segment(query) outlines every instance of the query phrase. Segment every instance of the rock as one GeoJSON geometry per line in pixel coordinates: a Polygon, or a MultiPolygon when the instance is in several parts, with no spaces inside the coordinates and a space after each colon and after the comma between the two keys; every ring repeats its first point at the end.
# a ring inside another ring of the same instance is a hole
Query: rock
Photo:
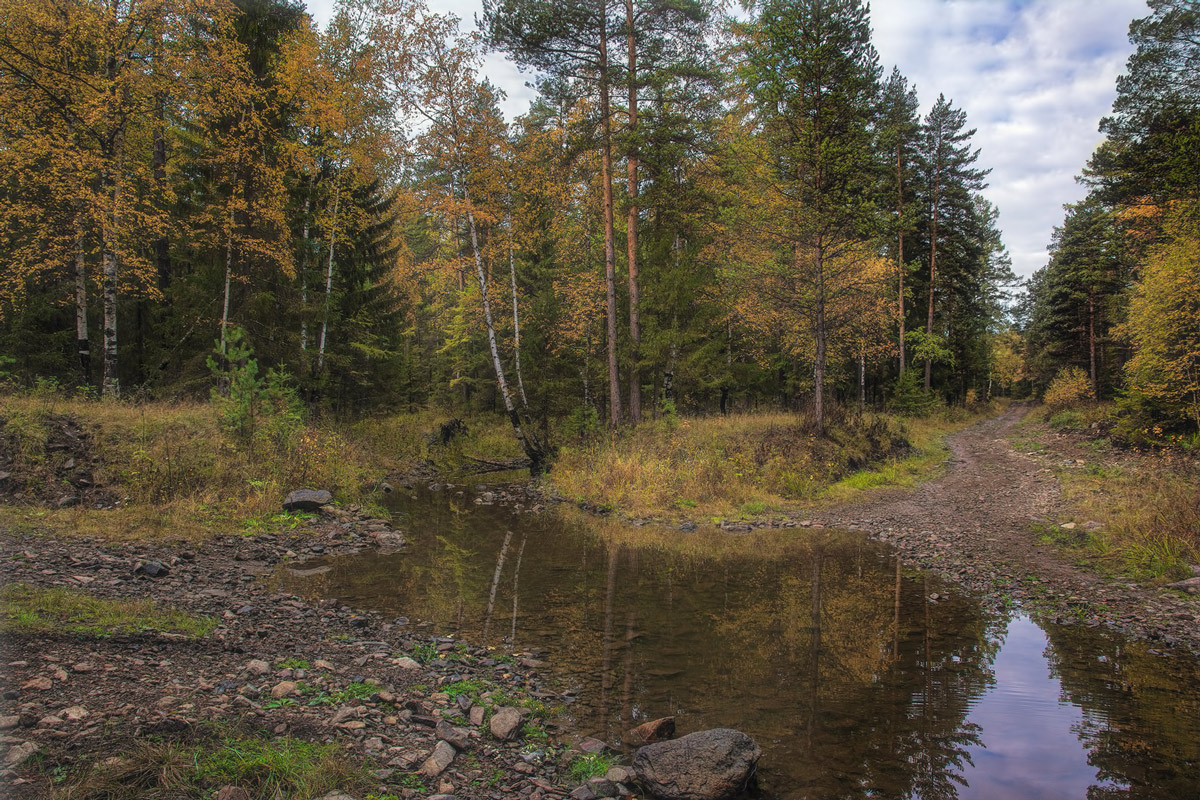
{"type": "Polygon", "coordinates": [[[237,786],[227,785],[221,787],[217,792],[215,800],[252,800],[252,797],[246,789],[237,786]]]}
{"type": "Polygon", "coordinates": [[[522,715],[518,709],[511,707],[503,707],[498,709],[491,719],[489,725],[491,733],[499,740],[506,741],[514,739],[520,731],[522,723],[522,715]]]}
{"type": "Polygon", "coordinates": [[[647,745],[636,752],[633,762],[633,770],[640,783],[652,794],[664,800],[724,800],[742,791],[752,776],[762,750],[748,735],[732,729],[715,729],[693,733],[675,740],[647,745]]]}
{"type": "Polygon", "coordinates": [[[456,749],[445,741],[439,741],[430,755],[418,770],[418,774],[429,779],[436,778],[450,766],[456,756],[456,749]]]}
{"type": "Polygon", "coordinates": [[[6,767],[13,768],[19,766],[41,750],[39,745],[33,742],[25,742],[11,747],[4,756],[3,765],[6,767]]]}
{"type": "Polygon", "coordinates": [[[331,503],[333,499],[332,494],[325,490],[297,489],[288,494],[283,504],[283,510],[288,511],[298,511],[311,512],[319,510],[321,506],[331,503]]]}
{"type": "Polygon", "coordinates": [[[20,715],[10,715],[8,716],[0,716],[0,731],[16,728],[20,722],[20,715]]]}
{"type": "Polygon", "coordinates": [[[46,676],[38,676],[31,679],[21,686],[22,689],[33,690],[37,691],[50,689],[53,685],[52,680],[46,676]]]}
{"type": "Polygon", "coordinates": [[[61,712],[61,716],[65,719],[71,721],[78,721],[86,718],[90,714],[85,707],[77,705],[66,708],[61,712]]]}
{"type": "Polygon", "coordinates": [[[675,730],[675,716],[669,716],[647,722],[632,729],[627,732],[625,743],[635,747],[667,740],[674,736],[675,730]]]}
{"type": "Polygon", "coordinates": [[[331,671],[335,671],[334,665],[328,661],[320,659],[313,662],[313,669],[322,669],[331,671]]]}
{"type": "Polygon", "coordinates": [[[575,744],[581,752],[592,754],[599,754],[604,752],[609,749],[608,745],[602,741],[592,737],[585,737],[575,744]]]}
{"type": "Polygon", "coordinates": [[[357,800],[354,797],[339,790],[335,790],[327,793],[316,800],[357,800]]]}
{"type": "Polygon", "coordinates": [[[1072,530],[1076,528],[1076,523],[1072,522],[1068,522],[1061,525],[1060,524],[1060,528],[1064,530],[1072,530]]]}
{"type": "Polygon", "coordinates": [[[614,797],[619,795],[620,791],[616,783],[604,777],[593,777],[587,781],[586,787],[592,791],[596,797],[614,797]]]}
{"type": "Polygon", "coordinates": [[[427,800],[456,800],[455,795],[451,794],[436,794],[430,796],[427,800]]]}
{"type": "Polygon", "coordinates": [[[383,550],[398,550],[407,547],[408,543],[406,538],[400,533],[393,531],[380,531],[374,535],[375,543],[383,550]]]}
{"type": "Polygon", "coordinates": [[[604,777],[615,783],[622,784],[626,784],[630,782],[634,779],[634,775],[631,769],[624,766],[617,765],[610,768],[606,773],[604,777]]]}
{"type": "Polygon", "coordinates": [[[293,681],[285,680],[275,685],[271,690],[271,696],[275,699],[279,699],[287,696],[295,692],[299,685],[293,681]]]}
{"type": "Polygon", "coordinates": [[[147,561],[139,564],[134,570],[135,574],[153,578],[159,578],[164,577],[170,573],[170,569],[158,561],[147,561]]]}
{"type": "Polygon", "coordinates": [[[465,750],[469,743],[469,732],[463,729],[454,727],[444,720],[439,720],[436,727],[436,734],[438,738],[452,745],[456,750],[461,751],[465,750]]]}
{"type": "Polygon", "coordinates": [[[1168,584],[1166,588],[1177,589],[1192,594],[1200,593],[1200,576],[1189,578],[1174,583],[1168,584]]]}
{"type": "Polygon", "coordinates": [[[257,676],[265,675],[271,672],[271,667],[269,663],[260,659],[253,659],[247,663],[243,670],[257,676]]]}
{"type": "Polygon", "coordinates": [[[481,706],[472,706],[468,712],[468,717],[469,723],[473,726],[479,726],[483,724],[484,718],[487,710],[481,706]]]}
{"type": "Polygon", "coordinates": [[[572,800],[596,800],[598,796],[588,785],[578,787],[571,792],[569,796],[572,800]]]}
{"type": "Polygon", "coordinates": [[[76,495],[67,494],[60,497],[56,502],[56,506],[60,508],[64,508],[77,505],[79,504],[79,497],[76,495]]]}
{"type": "Polygon", "coordinates": [[[396,666],[402,669],[410,670],[419,669],[421,665],[416,661],[409,657],[401,657],[391,662],[396,666]]]}

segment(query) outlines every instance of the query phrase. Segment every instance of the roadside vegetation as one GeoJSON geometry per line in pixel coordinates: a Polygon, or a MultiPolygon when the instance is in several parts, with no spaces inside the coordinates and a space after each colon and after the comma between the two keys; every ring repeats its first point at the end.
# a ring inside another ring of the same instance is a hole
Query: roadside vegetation
{"type": "Polygon", "coordinates": [[[923,417],[901,417],[881,414],[841,415],[828,422],[824,436],[818,436],[805,419],[786,413],[748,414],[686,419],[672,415],[618,434],[563,448],[547,483],[562,498],[591,509],[616,512],[630,518],[723,520],[753,518],[825,503],[847,501],[862,491],[887,487],[909,487],[936,474],[947,453],[942,438],[979,417],[961,409],[944,409],[923,417]]]}
{"type": "Polygon", "coordinates": [[[1200,450],[1193,436],[1170,436],[1152,426],[1134,429],[1135,424],[1119,403],[1091,403],[1086,373],[1066,369],[1048,388],[1043,413],[1030,418],[1023,441],[1036,443],[1040,431],[1078,446],[1075,457],[1063,459],[1058,448],[1048,449],[1056,457],[1053,467],[1062,484],[1064,495],[1072,507],[1073,519],[1038,526],[1044,541],[1069,549],[1098,569],[1130,578],[1163,583],[1193,576],[1193,565],[1200,564],[1200,450]]]}
{"type": "Polygon", "coordinates": [[[0,588],[0,632],[7,634],[37,634],[68,633],[89,636],[105,636],[153,631],[183,635],[192,638],[204,637],[216,627],[216,621],[209,618],[193,616],[177,610],[160,607],[152,601],[143,599],[111,599],[99,598],[85,592],[56,588],[39,588],[17,583],[0,588]]]}
{"type": "Polygon", "coordinates": [[[0,471],[9,473],[0,483],[0,523],[17,530],[50,531],[108,539],[159,538],[197,539],[213,533],[256,533],[293,527],[304,522],[303,515],[281,513],[281,501],[290,489],[306,487],[328,489],[339,503],[369,504],[377,500],[386,474],[455,468],[474,454],[508,458],[519,454],[501,420],[480,415],[466,420],[448,441],[441,431],[448,418],[431,411],[345,421],[305,418],[289,403],[254,402],[231,410],[232,401],[112,402],[63,395],[56,387],[43,385],[30,391],[0,394],[0,471]]]}

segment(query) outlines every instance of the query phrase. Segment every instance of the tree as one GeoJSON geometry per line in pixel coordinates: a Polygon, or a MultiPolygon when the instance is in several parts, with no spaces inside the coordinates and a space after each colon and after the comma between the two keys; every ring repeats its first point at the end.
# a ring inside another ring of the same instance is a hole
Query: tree
{"type": "Polygon", "coordinates": [[[847,321],[836,311],[837,299],[862,291],[863,262],[874,257],[866,243],[876,233],[877,221],[869,196],[873,173],[870,127],[879,78],[878,58],[871,39],[867,6],[857,0],[773,0],[764,6],[761,16],[748,27],[745,46],[746,76],[766,148],[772,191],[785,213],[785,226],[775,231],[781,250],[771,268],[772,280],[764,284],[772,299],[805,316],[814,341],[814,413],[816,429],[823,433],[825,386],[829,340],[847,321]]]}
{"type": "Polygon", "coordinates": [[[543,89],[565,90],[570,85],[595,92],[598,99],[601,162],[600,176],[604,218],[603,225],[605,271],[609,402],[609,422],[614,428],[623,421],[618,364],[616,274],[612,154],[613,144],[611,94],[614,82],[610,51],[612,34],[620,29],[620,19],[610,7],[609,0],[484,0],[481,25],[491,46],[505,50],[519,63],[541,70],[547,76],[542,82],[543,89]]]}
{"type": "Polygon", "coordinates": [[[886,165],[880,201],[881,206],[892,212],[890,226],[895,242],[895,256],[897,280],[899,374],[907,369],[905,341],[905,275],[908,269],[904,249],[905,237],[913,229],[918,206],[910,201],[910,194],[918,174],[917,156],[921,126],[917,113],[918,101],[915,88],[909,88],[907,79],[895,67],[882,91],[880,114],[878,125],[878,145],[882,160],[886,165]]]}
{"type": "MultiPolygon", "coordinates": [[[[149,152],[167,98],[183,111],[196,88],[205,86],[211,59],[222,60],[237,49],[221,46],[232,39],[231,7],[217,0],[151,0],[141,3],[74,3],[55,6],[31,0],[13,0],[0,10],[0,68],[3,117],[23,105],[55,121],[47,129],[57,135],[56,153],[73,163],[65,174],[25,176],[35,184],[48,177],[47,186],[70,195],[67,205],[83,216],[71,226],[77,241],[90,237],[99,250],[104,352],[102,389],[105,396],[119,394],[117,311],[119,295],[130,291],[157,295],[155,262],[146,257],[140,242],[161,240],[168,217],[155,192],[162,191],[149,152]]],[[[18,132],[18,137],[40,136],[41,127],[18,132]]],[[[77,303],[87,300],[77,279],[77,303]]],[[[12,120],[27,118],[28,111],[17,111],[12,120]]]]}
{"type": "MultiPolygon", "coordinates": [[[[976,129],[964,130],[966,114],[952,105],[942,94],[924,120],[922,134],[921,162],[924,173],[925,203],[928,215],[929,259],[928,307],[926,335],[932,337],[934,333],[935,299],[937,292],[937,267],[938,245],[953,228],[946,225],[947,216],[970,214],[973,193],[987,187],[983,180],[990,171],[977,169],[972,166],[978,160],[979,150],[971,151],[969,142],[976,129]]],[[[932,359],[925,359],[924,388],[928,394],[931,387],[932,359]]]]}
{"type": "Polygon", "coordinates": [[[546,453],[521,410],[517,408],[500,356],[491,301],[490,283],[485,266],[477,214],[487,215],[482,221],[496,221],[497,213],[481,202],[481,184],[486,183],[506,132],[497,104],[497,95],[490,85],[475,78],[480,58],[473,41],[458,34],[456,18],[431,16],[424,19],[416,48],[420,90],[409,97],[429,124],[419,143],[443,177],[439,205],[445,214],[465,217],[492,365],[503,403],[516,435],[529,460],[532,475],[543,471],[546,453]]]}

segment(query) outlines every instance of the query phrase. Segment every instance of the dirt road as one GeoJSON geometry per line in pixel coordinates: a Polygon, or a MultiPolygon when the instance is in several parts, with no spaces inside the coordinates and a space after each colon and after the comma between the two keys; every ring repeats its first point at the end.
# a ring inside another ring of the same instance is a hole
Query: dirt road
{"type": "Polygon", "coordinates": [[[1006,412],[952,436],[947,442],[952,452],[946,475],[911,492],[878,495],[868,502],[829,509],[820,516],[824,524],[864,530],[876,538],[892,543],[909,563],[942,573],[974,591],[1009,594],[1027,607],[1060,619],[1095,625],[1106,624],[1140,638],[1200,652],[1200,601],[1177,592],[1110,579],[1073,563],[1056,548],[1039,542],[1037,523],[1067,522],[1071,512],[1060,496],[1059,482],[1050,467],[1062,454],[1029,455],[1012,449],[1013,431],[1026,412],[1026,406],[1013,406],[1006,412]]]}

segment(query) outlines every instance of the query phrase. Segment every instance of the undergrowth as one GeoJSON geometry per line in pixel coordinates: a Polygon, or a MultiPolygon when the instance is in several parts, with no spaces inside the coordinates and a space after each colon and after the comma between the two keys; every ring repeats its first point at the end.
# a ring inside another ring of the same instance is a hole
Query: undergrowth
{"type": "Polygon", "coordinates": [[[82,592],[59,588],[45,589],[22,584],[10,584],[0,588],[0,632],[33,634],[50,633],[70,633],[92,636],[138,633],[152,630],[195,637],[206,636],[216,625],[216,621],[206,617],[196,617],[178,610],[161,608],[150,600],[118,600],[101,598],[82,592]]]}
{"type": "Polygon", "coordinates": [[[564,449],[548,479],[552,490],[565,499],[602,511],[617,511],[626,516],[657,518],[750,518],[820,502],[840,501],[864,489],[888,486],[909,486],[930,475],[946,457],[940,438],[972,418],[964,412],[901,420],[885,415],[848,416],[832,421],[824,437],[817,435],[808,422],[794,414],[778,413],[657,421],[597,441],[564,449]]]}

